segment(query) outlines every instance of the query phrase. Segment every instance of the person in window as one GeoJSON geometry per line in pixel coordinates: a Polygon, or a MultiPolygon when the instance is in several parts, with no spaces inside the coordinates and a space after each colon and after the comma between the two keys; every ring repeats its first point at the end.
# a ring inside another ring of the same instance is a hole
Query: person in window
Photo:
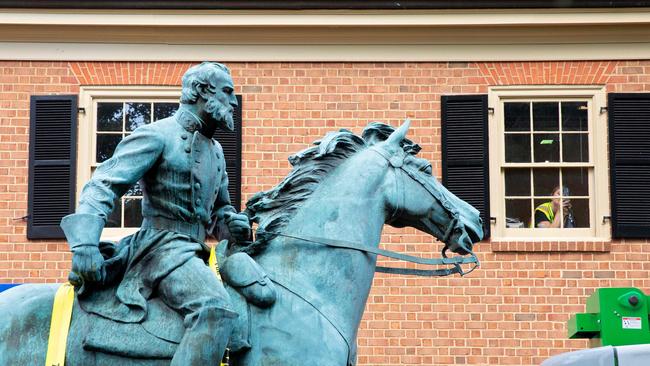
{"type": "Polygon", "coordinates": [[[543,203],[536,207],[535,212],[535,228],[562,228],[561,224],[563,219],[563,216],[560,209],[561,205],[565,207],[563,211],[566,213],[570,211],[571,205],[570,200],[563,200],[560,198],[561,192],[561,188],[556,186],[553,190],[551,195],[554,197],[551,201],[543,203]]]}

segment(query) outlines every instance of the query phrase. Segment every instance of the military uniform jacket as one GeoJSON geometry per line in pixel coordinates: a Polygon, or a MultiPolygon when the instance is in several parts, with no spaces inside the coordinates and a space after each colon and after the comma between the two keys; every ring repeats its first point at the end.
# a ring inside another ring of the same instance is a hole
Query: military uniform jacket
{"type": "Polygon", "coordinates": [[[105,221],[114,208],[114,202],[139,180],[143,191],[142,211],[144,219],[143,228],[147,225],[164,228],[186,234],[202,242],[205,237],[205,231],[214,227],[215,222],[223,218],[224,211],[236,212],[231,204],[227,189],[228,182],[222,148],[218,142],[199,133],[202,124],[194,114],[181,108],[174,116],[138,128],[130,135],[123,139],[117,147],[112,157],[100,165],[82,191],[79,206],[76,213],[100,215],[105,221]]]}

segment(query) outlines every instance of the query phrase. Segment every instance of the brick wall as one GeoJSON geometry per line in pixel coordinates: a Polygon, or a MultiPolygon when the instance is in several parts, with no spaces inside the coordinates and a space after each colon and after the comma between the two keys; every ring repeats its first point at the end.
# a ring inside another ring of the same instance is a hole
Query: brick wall
{"type": "MultiPolygon", "coordinates": [[[[584,340],[566,340],[566,321],[571,314],[583,311],[585,298],[597,287],[634,286],[649,292],[650,247],[643,242],[612,241],[593,243],[547,243],[533,250],[524,243],[482,243],[476,247],[483,267],[469,276],[433,279],[377,275],[359,335],[359,364],[364,365],[536,365],[551,355],[588,346],[584,340]]],[[[359,133],[368,121],[379,120],[396,125],[407,116],[413,119],[410,136],[423,147],[421,156],[432,161],[435,175],[441,175],[440,96],[444,94],[485,93],[489,85],[542,84],[606,84],[609,92],[650,91],[650,61],[604,62],[473,63],[230,63],[237,91],[244,99],[243,194],[245,200],[255,192],[272,187],[289,171],[287,157],[331,130],[345,127],[359,133]]],[[[25,224],[20,218],[26,215],[29,96],[33,94],[76,93],[81,85],[178,85],[189,63],[112,63],[0,62],[0,283],[57,282],[65,279],[70,257],[63,241],[26,241],[25,224]]],[[[387,228],[382,241],[388,249],[427,256],[436,255],[440,248],[433,240],[412,230],[387,228]]]]}

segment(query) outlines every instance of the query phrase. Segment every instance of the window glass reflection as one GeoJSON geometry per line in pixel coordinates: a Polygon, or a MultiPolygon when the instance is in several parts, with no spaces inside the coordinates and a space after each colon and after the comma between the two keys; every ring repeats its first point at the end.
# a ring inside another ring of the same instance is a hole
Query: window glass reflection
{"type": "Polygon", "coordinates": [[[505,134],[505,152],[506,162],[531,162],[530,139],[530,134],[505,134]]]}
{"type": "Polygon", "coordinates": [[[530,131],[530,103],[526,102],[525,103],[517,102],[513,102],[509,103],[504,103],[504,111],[505,127],[505,131],[530,131]]]}
{"type": "Polygon", "coordinates": [[[113,211],[109,216],[106,223],[105,227],[121,227],[121,218],[122,208],[121,199],[117,199],[114,203],[115,207],[113,211]]]}
{"type": "Polygon", "coordinates": [[[97,144],[96,151],[96,162],[99,163],[103,162],[111,157],[122,138],[122,134],[97,134],[97,138],[96,143],[97,144]]]}
{"type": "Polygon", "coordinates": [[[505,169],[504,173],[505,175],[505,192],[506,196],[530,196],[530,169],[505,169]]]}
{"type": "Polygon", "coordinates": [[[140,227],[142,222],[141,203],[141,198],[129,198],[124,200],[124,227],[140,227]]]}
{"type": "Polygon", "coordinates": [[[125,103],[126,119],[126,131],[132,131],[139,127],[151,122],[151,103],[125,103]]]}
{"type": "Polygon", "coordinates": [[[563,134],[562,140],[563,150],[562,148],[563,160],[565,162],[589,162],[589,155],[588,142],[589,136],[585,133],[580,133],[578,134],[563,134]]]}
{"type": "Polygon", "coordinates": [[[534,196],[552,196],[554,191],[559,187],[560,179],[560,168],[537,168],[533,170],[533,178],[534,196]]]}
{"type": "Polygon", "coordinates": [[[171,117],[175,113],[179,106],[179,103],[154,103],[154,116],[153,121],[157,121],[164,118],[171,117]]]}
{"type": "Polygon", "coordinates": [[[123,103],[97,103],[97,131],[122,131],[123,115],[123,103]]]}
{"type": "Polygon", "coordinates": [[[569,196],[589,196],[589,186],[588,181],[589,177],[587,168],[562,168],[562,186],[568,190],[569,196]]]}
{"type": "Polygon", "coordinates": [[[534,162],[560,162],[559,143],[559,134],[534,134],[533,140],[534,152],[534,162]]]}
{"type": "Polygon", "coordinates": [[[559,110],[557,102],[533,102],[533,129],[536,131],[559,131],[559,110]]]}
{"type": "Polygon", "coordinates": [[[562,126],[562,131],[588,131],[588,107],[587,102],[561,102],[562,126]]]}
{"type": "Polygon", "coordinates": [[[531,199],[506,199],[506,228],[527,228],[530,226],[531,218],[531,199]]]}

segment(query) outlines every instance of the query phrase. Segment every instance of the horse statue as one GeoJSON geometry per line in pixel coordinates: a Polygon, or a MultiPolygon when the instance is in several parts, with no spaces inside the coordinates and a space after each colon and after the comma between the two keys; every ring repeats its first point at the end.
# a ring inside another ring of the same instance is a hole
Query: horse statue
{"type": "MultiPolygon", "coordinates": [[[[241,366],[301,365],[338,366],[354,365],[356,361],[356,337],[375,272],[440,275],[463,273],[460,264],[477,263],[463,255],[472,254],[472,246],[483,237],[482,223],[477,210],[448,191],[432,176],[430,163],[416,156],[420,147],[406,138],[409,121],[396,130],[386,125],[372,122],[360,137],[347,130],[329,133],[310,147],[289,158],[294,169],[279,185],[268,191],[258,193],[249,200],[245,211],[257,226],[256,240],[246,244],[219,247],[219,264],[239,252],[248,253],[261,266],[276,289],[275,303],[267,307],[249,304],[231,285],[227,288],[240,316],[230,341],[230,365],[241,366]],[[430,260],[393,253],[378,248],[384,223],[396,227],[413,227],[434,236],[444,243],[443,256],[446,250],[462,255],[430,260]],[[435,270],[377,267],[377,255],[386,255],[426,264],[449,264],[458,270],[435,270]]],[[[75,300],[67,341],[66,365],[168,365],[183,331],[182,319],[152,295],[149,301],[150,312],[143,324],[114,324],[100,327],[104,319],[90,318],[75,300]],[[99,335],[93,329],[103,329],[99,335]]],[[[0,294],[0,365],[43,365],[46,357],[53,301],[58,284],[25,284],[0,294]]]]}

